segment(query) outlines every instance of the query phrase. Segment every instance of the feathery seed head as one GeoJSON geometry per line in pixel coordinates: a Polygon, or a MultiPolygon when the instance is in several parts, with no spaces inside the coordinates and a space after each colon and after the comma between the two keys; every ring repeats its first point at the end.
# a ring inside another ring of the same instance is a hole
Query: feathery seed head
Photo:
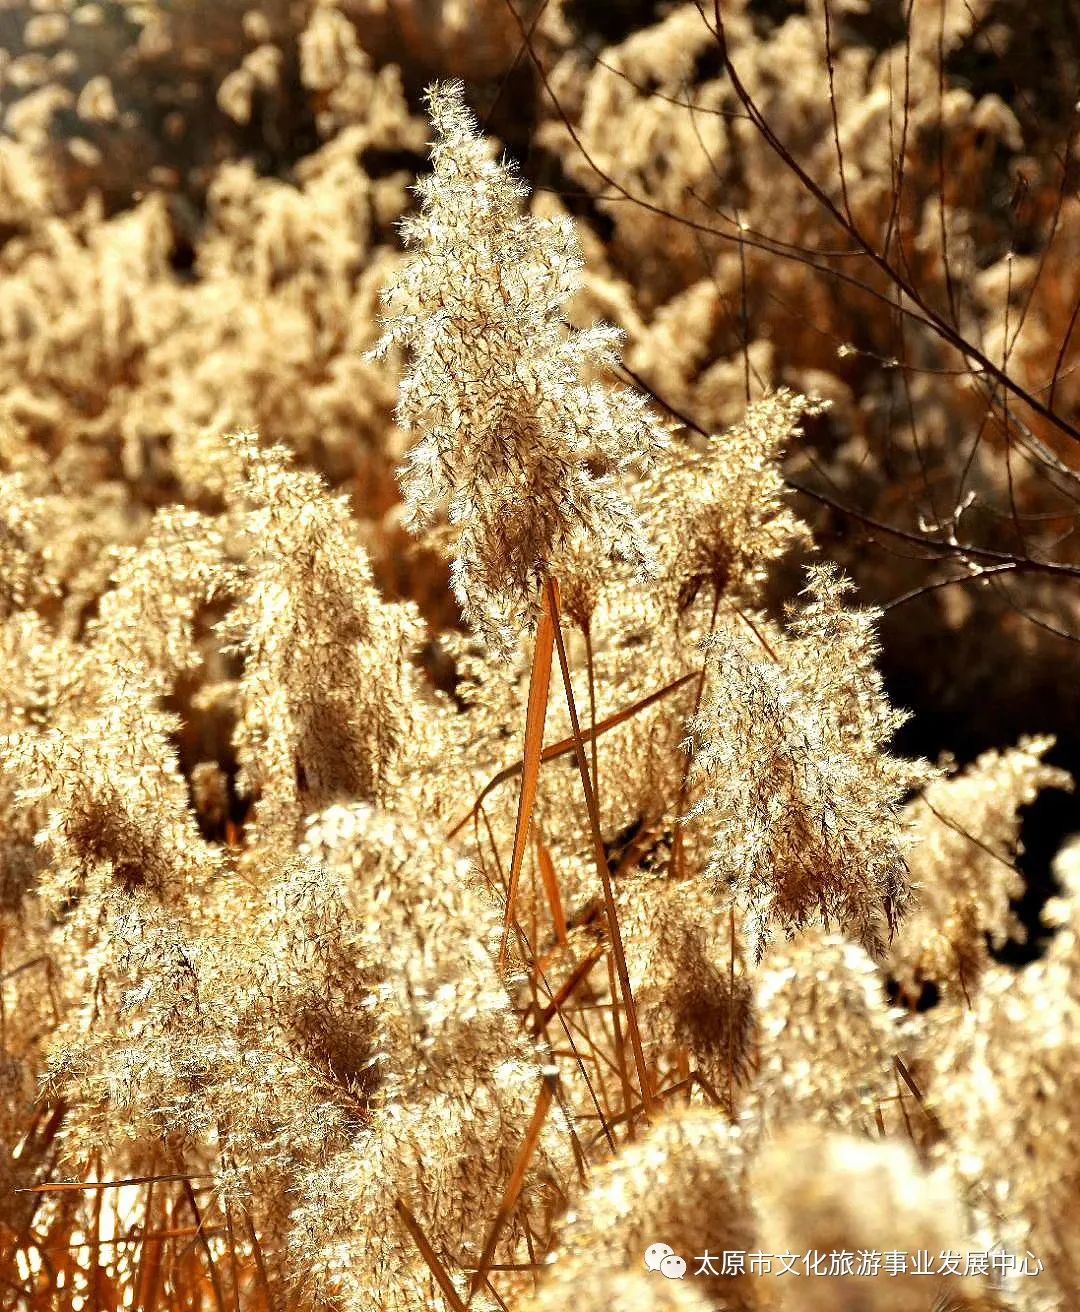
{"type": "Polygon", "coordinates": [[[619,482],[624,474],[650,459],[666,442],[666,432],[637,393],[605,385],[590,376],[608,371],[616,361],[617,331],[602,325],[578,332],[564,325],[565,304],[576,289],[581,257],[569,218],[541,218],[521,213],[528,189],[507,164],[497,161],[466,107],[460,83],[434,84],[427,97],[436,136],[430,152],[434,170],[416,186],[422,209],[401,226],[412,256],[384,293],[388,316],[379,352],[399,343],[410,351],[411,365],[399,389],[398,422],[419,436],[401,477],[411,523],[424,527],[444,506],[457,533],[452,582],[465,615],[495,648],[505,652],[534,612],[538,580],[577,529],[594,533],[606,553],[646,572],[654,568],[652,551],[619,482]]]}
{"type": "Polygon", "coordinates": [[[887,743],[905,717],[888,706],[874,662],[873,612],[848,610],[841,602],[849,586],[826,567],[812,568],[804,606],[790,611],[788,629],[766,644],[750,627],[722,627],[704,641],[709,678],[701,709],[690,725],[695,751],[692,773],[705,792],[690,814],[707,815],[716,832],[708,874],[719,890],[746,909],[748,938],[759,960],[776,925],[789,936],[814,923],[843,930],[879,959],[910,899],[899,812],[903,792],[927,776],[923,766],[888,756],[887,743]]]}

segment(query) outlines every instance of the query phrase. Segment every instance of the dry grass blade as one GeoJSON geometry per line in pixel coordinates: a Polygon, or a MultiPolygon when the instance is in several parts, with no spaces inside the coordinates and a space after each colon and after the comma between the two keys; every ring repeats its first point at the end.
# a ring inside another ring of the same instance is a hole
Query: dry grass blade
{"type": "Polygon", "coordinates": [[[568,932],[565,914],[556,874],[550,853],[545,844],[537,841],[537,858],[543,884],[550,908],[557,941],[565,945],[568,940],[568,932]]]}
{"type": "Polygon", "coordinates": [[[470,1288],[470,1302],[487,1279],[499,1238],[516,1205],[521,1192],[529,1165],[535,1153],[541,1132],[552,1102],[555,1088],[554,1077],[548,1075],[543,1082],[533,1115],[483,1251],[478,1267],[473,1276],[470,1288]]]}
{"type": "Polygon", "coordinates": [[[403,1224],[416,1245],[443,1294],[454,1312],[467,1312],[467,1306],[457,1291],[449,1275],[431,1246],[415,1217],[403,1200],[399,1198],[395,1204],[395,1209],[403,1224]]]}
{"type": "Polygon", "coordinates": [[[536,1022],[536,1032],[541,1033],[593,968],[605,951],[603,944],[597,944],[592,950],[574,969],[551,1000],[540,1013],[536,1022]]]}
{"type": "Polygon", "coordinates": [[[550,686],[554,633],[550,595],[545,591],[535,639],[527,712],[521,785],[499,960],[500,971],[505,968],[516,896],[530,829],[536,794],[550,686]]]}

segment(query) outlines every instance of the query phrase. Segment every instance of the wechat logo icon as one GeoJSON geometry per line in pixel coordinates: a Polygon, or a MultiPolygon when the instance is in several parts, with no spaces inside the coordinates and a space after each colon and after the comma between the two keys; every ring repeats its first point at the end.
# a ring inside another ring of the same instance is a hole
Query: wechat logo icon
{"type": "Polygon", "coordinates": [[[687,1268],[685,1259],[677,1255],[669,1245],[661,1243],[654,1243],[647,1248],[644,1255],[645,1265],[649,1271],[658,1273],[669,1279],[675,1280],[684,1278],[687,1268]]]}

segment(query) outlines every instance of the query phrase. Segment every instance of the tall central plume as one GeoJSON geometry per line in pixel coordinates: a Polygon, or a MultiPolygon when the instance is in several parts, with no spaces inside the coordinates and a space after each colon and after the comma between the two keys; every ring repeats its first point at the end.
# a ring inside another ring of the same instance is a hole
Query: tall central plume
{"type": "Polygon", "coordinates": [[[412,364],[401,385],[397,417],[403,428],[420,434],[401,477],[411,526],[423,527],[445,506],[457,531],[452,583],[464,614],[492,646],[506,652],[533,612],[538,583],[554,554],[576,529],[592,532],[610,554],[649,572],[652,556],[635,514],[619,489],[619,474],[646,461],[666,443],[666,432],[637,393],[595,381],[615,364],[618,332],[605,324],[577,332],[564,323],[564,308],[577,286],[582,261],[570,218],[539,218],[521,212],[528,189],[507,164],[497,161],[465,104],[460,83],[433,85],[427,97],[436,138],[430,151],[434,170],[416,185],[421,211],[401,225],[405,242],[414,253],[384,293],[386,332],[375,352],[399,343],[410,349],[412,364]]]}

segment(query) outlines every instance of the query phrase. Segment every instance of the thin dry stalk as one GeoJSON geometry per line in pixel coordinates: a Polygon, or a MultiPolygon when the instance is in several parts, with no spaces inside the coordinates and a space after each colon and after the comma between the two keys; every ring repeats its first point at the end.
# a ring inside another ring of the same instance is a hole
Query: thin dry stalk
{"type": "MultiPolygon", "coordinates": [[[[549,695],[554,633],[550,603],[546,593],[536,631],[527,712],[522,777],[499,961],[500,971],[505,970],[516,896],[534,808],[543,746],[543,736],[549,695]]],[[[558,594],[553,594],[556,606],[558,594]]]]}
{"type": "MultiPolygon", "coordinates": [[[[606,955],[608,972],[609,990],[612,999],[611,1014],[614,1041],[613,1045],[616,1056],[623,1100],[623,1107],[627,1109],[631,1106],[633,1099],[626,1055],[624,1039],[617,1000],[618,992],[613,954],[609,951],[606,955]]],[[[635,1136],[634,1124],[631,1118],[628,1122],[628,1136],[632,1141],[635,1136]]]]}
{"type": "Polygon", "coordinates": [[[614,898],[614,894],[584,747],[562,631],[557,586],[549,576],[544,583],[554,627],[554,634],[573,733],[574,747],[589,817],[595,859],[603,890],[612,949],[619,978],[645,1111],[650,1117],[653,1110],[652,1095],[614,898]]]}
{"type": "Polygon", "coordinates": [[[596,683],[591,629],[591,625],[586,624],[583,630],[586,658],[590,711],[589,730],[592,764],[592,780],[598,813],[601,805],[600,778],[598,752],[596,683]]]}
{"type": "Polygon", "coordinates": [[[160,1267],[162,1248],[161,1240],[149,1238],[152,1227],[156,1180],[152,1179],[147,1182],[145,1202],[143,1212],[143,1234],[135,1276],[134,1289],[134,1305],[137,1312],[150,1306],[144,1299],[144,1292],[148,1289],[151,1278],[156,1281],[156,1274],[160,1267]]]}
{"type": "Polygon", "coordinates": [[[185,1178],[182,1183],[186,1200],[195,1218],[198,1240],[206,1261],[217,1312],[225,1312],[225,1299],[220,1277],[206,1231],[203,1216],[190,1181],[185,1178]]]}

